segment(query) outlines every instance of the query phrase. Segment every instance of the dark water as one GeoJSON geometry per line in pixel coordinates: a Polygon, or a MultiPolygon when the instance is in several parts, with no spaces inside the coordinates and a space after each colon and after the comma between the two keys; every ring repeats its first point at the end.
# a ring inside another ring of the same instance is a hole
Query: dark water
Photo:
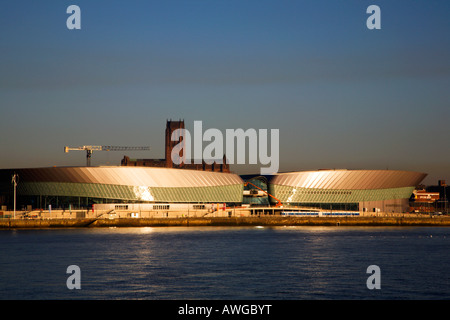
{"type": "Polygon", "coordinates": [[[1,253],[0,260],[0,299],[278,299],[282,300],[299,299],[450,299],[450,228],[396,228],[292,227],[262,228],[175,227],[167,228],[60,229],[54,230],[0,230],[1,253]],[[65,271],[69,265],[78,265],[81,271],[81,289],[69,290],[65,284],[69,276],[65,271]],[[368,277],[367,268],[371,265],[379,265],[381,289],[368,290],[366,283],[368,277]]]}

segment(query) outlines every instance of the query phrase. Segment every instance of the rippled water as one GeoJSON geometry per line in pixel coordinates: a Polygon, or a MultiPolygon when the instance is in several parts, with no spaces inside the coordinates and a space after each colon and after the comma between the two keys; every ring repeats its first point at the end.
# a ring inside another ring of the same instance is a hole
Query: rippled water
{"type": "Polygon", "coordinates": [[[450,275],[448,271],[450,259],[450,229],[433,227],[410,228],[284,227],[269,228],[239,227],[161,227],[149,228],[0,230],[1,255],[0,260],[0,299],[281,299],[450,299],[450,275]],[[68,265],[78,265],[81,271],[81,290],[69,290],[66,285],[68,265]],[[381,290],[368,290],[366,281],[370,274],[366,273],[368,265],[378,265],[381,271],[381,290]]]}

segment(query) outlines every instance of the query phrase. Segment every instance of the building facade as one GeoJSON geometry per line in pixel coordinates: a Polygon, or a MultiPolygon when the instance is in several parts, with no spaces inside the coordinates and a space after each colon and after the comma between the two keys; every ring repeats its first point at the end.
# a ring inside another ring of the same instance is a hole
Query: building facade
{"type": "Polygon", "coordinates": [[[348,210],[366,212],[407,212],[409,208],[409,200],[416,186],[425,178],[427,174],[416,172],[392,170],[320,170],[316,171],[308,171],[280,173],[271,177],[268,184],[268,192],[285,205],[337,210],[348,210]]]}
{"type": "Polygon", "coordinates": [[[110,203],[233,203],[242,203],[243,181],[238,175],[231,173],[152,167],[133,167],[117,166],[115,167],[62,167],[19,169],[8,169],[0,170],[0,183],[1,205],[11,207],[13,202],[13,187],[10,179],[15,172],[18,176],[17,193],[17,200],[18,206],[30,206],[34,208],[47,208],[50,204],[53,208],[88,207],[93,204],[110,203]]]}

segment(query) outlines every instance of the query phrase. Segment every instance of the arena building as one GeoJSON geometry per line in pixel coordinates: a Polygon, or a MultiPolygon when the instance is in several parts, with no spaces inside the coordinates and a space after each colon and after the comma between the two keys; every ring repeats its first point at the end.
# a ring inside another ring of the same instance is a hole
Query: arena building
{"type": "Polygon", "coordinates": [[[329,210],[345,210],[365,212],[407,212],[409,205],[409,200],[416,186],[425,178],[427,174],[416,172],[392,170],[344,170],[325,170],[282,173],[272,176],[268,180],[268,193],[283,203],[283,205],[308,207],[329,210]]]}
{"type": "Polygon", "coordinates": [[[11,178],[14,173],[18,174],[17,195],[18,208],[24,206],[35,208],[46,208],[50,205],[54,208],[66,208],[70,207],[89,208],[92,204],[113,203],[237,203],[242,203],[243,181],[238,175],[231,173],[216,172],[182,169],[150,167],[135,167],[117,166],[115,167],[60,167],[21,169],[8,169],[0,170],[0,203],[11,208],[13,193],[11,178]]]}

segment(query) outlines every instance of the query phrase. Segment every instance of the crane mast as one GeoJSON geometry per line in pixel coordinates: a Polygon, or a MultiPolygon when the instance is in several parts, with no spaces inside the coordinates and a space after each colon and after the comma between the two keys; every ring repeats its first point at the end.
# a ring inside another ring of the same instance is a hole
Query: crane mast
{"type": "Polygon", "coordinates": [[[91,159],[93,151],[141,151],[150,150],[150,147],[145,146],[143,147],[139,147],[117,146],[89,146],[73,147],[65,146],[64,148],[64,152],[67,153],[70,151],[86,151],[86,164],[89,168],[91,165],[91,159]]]}

